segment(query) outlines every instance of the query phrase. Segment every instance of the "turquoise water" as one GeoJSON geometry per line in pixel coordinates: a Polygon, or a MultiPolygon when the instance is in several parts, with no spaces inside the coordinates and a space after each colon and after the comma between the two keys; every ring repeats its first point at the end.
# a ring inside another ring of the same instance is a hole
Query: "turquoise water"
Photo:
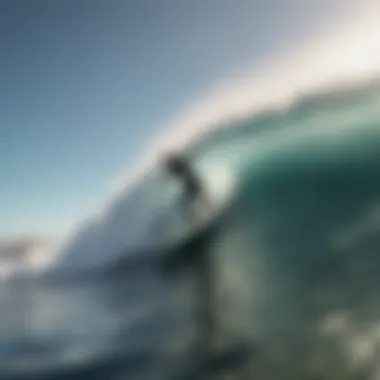
{"type": "MultiPolygon", "coordinates": [[[[373,87],[342,93],[331,93],[308,99],[287,110],[272,112],[237,121],[203,138],[188,152],[208,182],[222,171],[229,174],[235,183],[232,206],[220,220],[219,229],[192,249],[210,254],[215,277],[215,315],[220,328],[218,338],[222,346],[232,347],[243,341],[253,349],[251,355],[242,363],[229,370],[232,378],[289,379],[379,379],[380,331],[380,176],[380,89],[373,87]]],[[[197,272],[169,279],[160,274],[154,260],[138,263],[118,281],[109,272],[101,280],[93,279],[54,287],[46,284],[26,291],[8,289],[0,300],[1,310],[9,310],[0,317],[0,326],[10,334],[0,337],[0,374],[12,379],[8,363],[29,363],[24,372],[17,372],[17,378],[32,378],[27,374],[38,373],[34,378],[75,378],[93,378],[97,372],[104,379],[134,378],[139,379],[171,378],[171,374],[189,368],[186,339],[194,334],[192,282],[197,279],[197,272]],[[32,314],[39,323],[26,324],[27,316],[32,314]],[[132,319],[135,308],[145,310],[132,319]],[[52,351],[57,365],[52,371],[52,351]],[[24,318],[12,318],[13,312],[24,318]]],[[[145,210],[156,203],[150,194],[151,204],[143,202],[145,210]]],[[[145,215],[147,225],[157,212],[145,215]]],[[[225,378],[213,372],[207,378],[225,378]]]]}
{"type": "Polygon", "coordinates": [[[221,294],[220,307],[226,326],[234,326],[235,335],[248,336],[251,342],[261,348],[249,369],[254,378],[377,378],[380,343],[379,273],[380,267],[380,182],[379,178],[380,158],[380,92],[374,87],[355,92],[336,94],[310,99],[289,110],[265,115],[244,121],[230,129],[205,137],[204,142],[197,148],[196,155],[205,161],[212,160],[230,168],[237,178],[237,192],[232,214],[223,222],[223,229],[210,246],[218,276],[217,288],[221,294]]]}

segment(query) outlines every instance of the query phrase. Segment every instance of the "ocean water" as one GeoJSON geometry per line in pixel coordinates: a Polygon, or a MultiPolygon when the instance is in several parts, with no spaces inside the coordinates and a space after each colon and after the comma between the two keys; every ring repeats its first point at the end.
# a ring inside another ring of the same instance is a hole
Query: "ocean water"
{"type": "MultiPolygon", "coordinates": [[[[182,271],[172,277],[161,274],[158,258],[122,262],[98,276],[70,278],[44,282],[27,280],[6,284],[0,290],[0,377],[4,379],[158,379],[202,378],[271,379],[380,379],[380,169],[380,88],[373,86],[350,91],[324,94],[306,99],[286,110],[274,111],[235,121],[203,138],[189,152],[200,171],[217,182],[221,171],[231,173],[235,184],[232,204],[209,236],[186,248],[191,255],[208,254],[214,276],[214,311],[218,330],[216,349],[227,353],[217,366],[199,365],[200,357],[191,353],[192,342],[196,341],[198,328],[194,316],[197,299],[194,287],[199,279],[200,271],[182,271]],[[234,348],[242,345],[249,348],[247,354],[232,360],[234,348]]],[[[178,249],[175,253],[181,255],[185,250],[178,249]]]]}

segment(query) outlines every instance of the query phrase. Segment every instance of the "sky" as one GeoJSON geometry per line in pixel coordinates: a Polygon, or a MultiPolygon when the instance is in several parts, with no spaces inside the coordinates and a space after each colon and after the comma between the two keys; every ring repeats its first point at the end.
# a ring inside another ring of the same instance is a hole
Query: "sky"
{"type": "Polygon", "coordinates": [[[184,109],[194,102],[211,87],[234,75],[240,68],[272,61],[282,52],[303,44],[355,10],[366,1],[341,0],[109,0],[2,0],[0,4],[0,45],[2,54],[0,67],[0,239],[35,234],[60,236],[104,199],[115,176],[132,168],[138,155],[147,148],[151,137],[160,133],[184,109]]]}

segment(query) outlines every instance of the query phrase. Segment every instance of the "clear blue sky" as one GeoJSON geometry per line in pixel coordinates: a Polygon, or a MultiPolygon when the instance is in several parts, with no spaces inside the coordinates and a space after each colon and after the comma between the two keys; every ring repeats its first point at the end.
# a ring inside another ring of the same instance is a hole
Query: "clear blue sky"
{"type": "Polygon", "coordinates": [[[266,57],[316,31],[343,11],[342,1],[318,0],[308,4],[303,0],[73,0],[1,0],[0,8],[0,238],[28,234],[61,234],[103,199],[109,183],[136,155],[150,136],[202,93],[237,68],[266,57]]]}

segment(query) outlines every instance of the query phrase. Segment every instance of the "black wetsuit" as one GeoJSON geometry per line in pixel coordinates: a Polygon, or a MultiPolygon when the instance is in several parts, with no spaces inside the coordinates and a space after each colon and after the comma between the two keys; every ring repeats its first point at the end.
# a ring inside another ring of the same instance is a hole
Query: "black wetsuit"
{"type": "Polygon", "coordinates": [[[181,157],[172,155],[165,160],[165,166],[168,171],[173,175],[180,179],[184,187],[184,198],[187,200],[195,200],[201,195],[202,191],[201,184],[187,160],[181,157]]]}

